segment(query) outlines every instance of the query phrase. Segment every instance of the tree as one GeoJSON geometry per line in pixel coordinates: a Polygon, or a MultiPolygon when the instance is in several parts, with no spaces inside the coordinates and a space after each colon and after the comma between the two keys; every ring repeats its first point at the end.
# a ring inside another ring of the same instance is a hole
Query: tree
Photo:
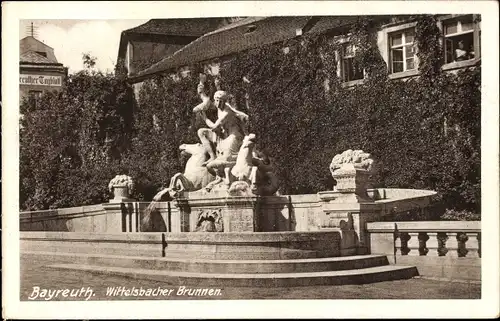
{"type": "Polygon", "coordinates": [[[87,69],[92,69],[95,67],[97,59],[97,57],[93,56],[89,53],[83,53],[82,55],[82,59],[84,67],[87,69]]]}

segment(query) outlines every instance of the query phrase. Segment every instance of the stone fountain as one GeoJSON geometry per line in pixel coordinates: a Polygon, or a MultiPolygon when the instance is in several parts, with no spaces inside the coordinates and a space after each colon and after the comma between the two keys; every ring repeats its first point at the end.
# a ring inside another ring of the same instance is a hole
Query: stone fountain
{"type": "MultiPolygon", "coordinates": [[[[427,207],[436,193],[432,191],[388,188],[373,188],[372,176],[376,167],[376,161],[370,154],[360,150],[348,150],[334,156],[329,169],[336,183],[332,190],[304,195],[276,195],[279,184],[269,157],[254,148],[259,136],[246,131],[247,115],[235,109],[227,103],[227,93],[219,91],[214,95],[218,114],[216,122],[206,118],[205,111],[214,106],[204,93],[204,83],[200,82],[198,89],[203,102],[194,108],[205,120],[208,128],[198,130],[201,143],[180,145],[180,149],[191,155],[184,172],[173,175],[168,186],[157,194],[151,204],[134,202],[125,197],[117,197],[104,207],[108,226],[102,234],[95,233],[71,235],[71,243],[80,238],[90,246],[69,247],[72,254],[57,254],[59,262],[66,260],[64,264],[55,264],[53,268],[93,271],[104,273],[130,275],[137,277],[187,284],[222,286],[282,286],[359,283],[407,278],[418,275],[415,267],[389,265],[386,256],[370,255],[370,240],[366,231],[366,223],[391,219],[394,214],[418,208],[423,209],[427,207]]],[[[67,234],[54,234],[49,236],[53,242],[67,242],[67,234]]],[[[37,243],[37,249],[43,251],[47,243],[37,243]]]]}

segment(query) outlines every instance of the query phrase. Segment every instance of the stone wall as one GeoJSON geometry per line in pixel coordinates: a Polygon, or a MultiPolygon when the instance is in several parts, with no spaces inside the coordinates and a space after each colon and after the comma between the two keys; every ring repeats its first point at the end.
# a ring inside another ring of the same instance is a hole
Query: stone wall
{"type": "Polygon", "coordinates": [[[105,232],[112,223],[111,218],[107,216],[103,204],[96,205],[40,211],[29,211],[20,213],[20,231],[52,231],[75,232],[105,232]]]}

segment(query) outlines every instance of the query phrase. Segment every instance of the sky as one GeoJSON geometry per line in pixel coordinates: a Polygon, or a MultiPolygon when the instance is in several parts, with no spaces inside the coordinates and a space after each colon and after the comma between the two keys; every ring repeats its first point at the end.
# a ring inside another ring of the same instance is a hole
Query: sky
{"type": "Polygon", "coordinates": [[[78,20],[20,20],[20,27],[19,38],[21,39],[31,34],[29,30],[32,22],[35,30],[35,38],[43,42],[54,49],[55,56],[59,62],[69,68],[69,73],[73,73],[83,69],[82,58],[82,53],[89,53],[93,56],[97,57],[96,68],[102,71],[113,71],[116,62],[121,32],[145,23],[149,19],[111,20],[78,20]]]}

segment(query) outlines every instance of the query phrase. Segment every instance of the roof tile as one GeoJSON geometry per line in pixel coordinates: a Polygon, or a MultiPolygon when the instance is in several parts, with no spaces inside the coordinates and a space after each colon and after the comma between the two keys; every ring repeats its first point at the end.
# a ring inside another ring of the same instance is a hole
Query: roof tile
{"type": "Polygon", "coordinates": [[[137,77],[145,76],[170,69],[223,56],[272,43],[286,40],[295,37],[297,28],[301,28],[306,24],[310,17],[255,17],[242,20],[209,33],[195,40],[172,55],[146,69],[138,73],[137,77]]]}
{"type": "Polygon", "coordinates": [[[227,24],[226,18],[188,18],[183,19],[181,18],[177,18],[175,19],[153,19],[137,27],[126,30],[125,33],[142,33],[166,35],[193,36],[200,36],[210,31],[227,24]]]}

